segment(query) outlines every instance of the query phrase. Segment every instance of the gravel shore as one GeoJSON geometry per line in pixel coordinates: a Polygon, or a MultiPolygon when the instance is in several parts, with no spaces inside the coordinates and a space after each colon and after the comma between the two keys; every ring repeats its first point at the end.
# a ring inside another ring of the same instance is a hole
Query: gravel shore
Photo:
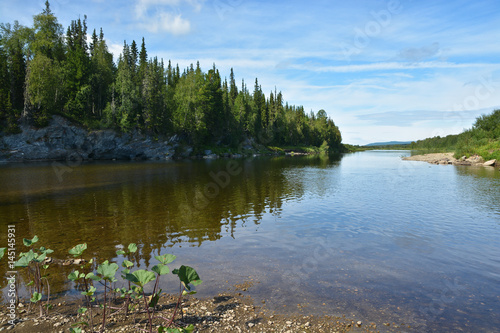
{"type": "MultiPolygon", "coordinates": [[[[183,301],[172,327],[184,327],[192,323],[195,328],[194,332],[280,332],[284,333],[307,332],[323,333],[346,332],[409,332],[413,329],[409,324],[382,322],[378,323],[366,322],[358,318],[350,318],[346,317],[305,315],[299,313],[283,315],[267,310],[265,304],[255,306],[253,299],[238,292],[229,292],[220,294],[212,298],[200,299],[191,297],[183,301]]],[[[0,331],[25,333],[44,332],[69,332],[72,325],[82,320],[77,314],[77,310],[80,306],[79,302],[56,302],[48,317],[38,317],[38,309],[29,310],[27,304],[22,305],[18,310],[15,326],[10,325],[5,305],[0,306],[0,331]]],[[[143,313],[135,313],[125,316],[124,311],[119,311],[108,316],[105,332],[134,332],[147,331],[147,315],[143,313]]],[[[165,322],[161,317],[170,319],[175,307],[176,299],[172,296],[163,296],[159,303],[154,323],[158,325],[165,322]]],[[[98,309],[99,313],[94,319],[94,331],[100,331],[102,318],[98,309]]],[[[92,332],[88,327],[85,332],[92,332]]],[[[156,327],[153,331],[158,332],[156,327]]]]}
{"type": "Polygon", "coordinates": [[[474,155],[467,158],[464,156],[459,159],[454,158],[454,153],[431,153],[429,154],[416,155],[405,157],[403,157],[403,160],[412,161],[420,161],[427,162],[432,164],[451,165],[479,166],[494,166],[500,163],[495,160],[487,161],[485,162],[483,158],[477,155],[474,155]]]}

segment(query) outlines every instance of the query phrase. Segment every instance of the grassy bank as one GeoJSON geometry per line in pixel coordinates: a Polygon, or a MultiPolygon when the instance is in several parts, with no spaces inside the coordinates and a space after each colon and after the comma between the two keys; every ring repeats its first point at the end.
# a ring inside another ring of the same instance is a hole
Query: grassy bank
{"type": "Polygon", "coordinates": [[[464,131],[457,135],[449,135],[445,137],[438,136],[417,141],[411,143],[410,148],[414,150],[433,152],[448,152],[453,151],[455,158],[460,158],[463,156],[469,157],[473,155],[479,155],[485,160],[495,159],[500,160],[500,110],[496,110],[488,115],[483,115],[477,118],[472,128],[464,131]]]}

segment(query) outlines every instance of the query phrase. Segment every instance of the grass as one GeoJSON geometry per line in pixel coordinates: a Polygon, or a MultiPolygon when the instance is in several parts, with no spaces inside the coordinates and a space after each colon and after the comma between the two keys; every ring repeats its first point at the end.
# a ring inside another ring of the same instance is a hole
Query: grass
{"type": "Polygon", "coordinates": [[[500,161],[500,140],[496,140],[486,141],[481,140],[478,144],[460,147],[455,150],[455,158],[459,158],[463,156],[469,157],[472,155],[477,155],[481,156],[485,161],[495,159],[500,161]]]}

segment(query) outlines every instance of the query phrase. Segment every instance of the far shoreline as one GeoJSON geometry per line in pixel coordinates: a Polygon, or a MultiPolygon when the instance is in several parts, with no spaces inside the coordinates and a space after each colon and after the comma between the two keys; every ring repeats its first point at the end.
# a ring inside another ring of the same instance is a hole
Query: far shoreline
{"type": "Polygon", "coordinates": [[[404,157],[403,156],[402,160],[409,161],[419,161],[426,162],[431,164],[446,165],[469,166],[476,166],[493,167],[500,166],[500,161],[494,160],[485,161],[482,157],[477,155],[473,155],[469,157],[464,156],[459,159],[456,159],[453,152],[448,152],[446,153],[433,153],[421,154],[404,157]]]}

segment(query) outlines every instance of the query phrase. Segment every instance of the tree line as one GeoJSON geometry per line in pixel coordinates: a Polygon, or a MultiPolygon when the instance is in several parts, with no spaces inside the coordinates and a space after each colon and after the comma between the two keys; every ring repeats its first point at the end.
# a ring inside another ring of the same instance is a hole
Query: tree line
{"type": "Polygon", "coordinates": [[[269,145],[296,145],[329,146],[331,150],[341,150],[341,135],[339,129],[323,110],[307,113],[302,106],[290,105],[284,101],[281,91],[273,90],[266,96],[256,78],[251,92],[244,81],[237,85],[232,68],[228,79],[223,80],[215,65],[207,72],[202,71],[198,62],[181,71],[178,64],[174,66],[170,60],[165,64],[162,59],[148,57],[144,37],[140,46],[134,40],[129,45],[125,40],[122,52],[115,63],[106,43],[102,27],[98,34],[94,28],[91,39],[87,42],[87,17],[72,21],[65,34],[47,0],[44,11],[33,17],[33,27],[22,26],[17,22],[0,24],[0,130],[9,133],[18,133],[20,120],[39,127],[46,126],[52,115],[61,115],[89,128],[110,128],[126,132],[137,130],[152,136],[167,135],[176,135],[187,143],[197,146],[208,145],[221,145],[234,146],[247,138],[266,138],[265,143],[269,145]]]}
{"type": "Polygon", "coordinates": [[[500,109],[496,109],[490,114],[478,116],[475,121],[472,128],[465,130],[461,133],[456,135],[449,135],[445,137],[438,136],[412,142],[410,146],[411,149],[440,150],[455,150],[455,157],[469,156],[474,154],[478,154],[487,160],[494,158],[500,160],[500,109]]]}

